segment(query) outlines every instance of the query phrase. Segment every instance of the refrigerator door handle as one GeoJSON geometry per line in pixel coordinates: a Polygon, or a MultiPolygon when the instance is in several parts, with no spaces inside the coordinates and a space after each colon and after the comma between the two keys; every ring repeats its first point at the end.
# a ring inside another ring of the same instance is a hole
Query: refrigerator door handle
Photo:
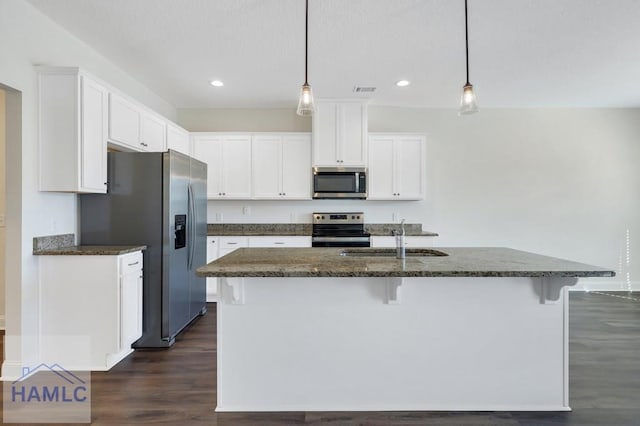
{"type": "Polygon", "coordinates": [[[188,219],[190,223],[190,237],[188,257],[188,268],[192,269],[193,260],[195,247],[196,225],[196,220],[195,203],[192,185],[188,185],[188,208],[189,210],[188,219]]]}

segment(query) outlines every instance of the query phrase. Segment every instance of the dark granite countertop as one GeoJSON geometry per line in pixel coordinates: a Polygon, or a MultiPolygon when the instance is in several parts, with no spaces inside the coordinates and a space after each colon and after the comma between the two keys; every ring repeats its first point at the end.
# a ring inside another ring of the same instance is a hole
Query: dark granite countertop
{"type": "Polygon", "coordinates": [[[33,255],[120,255],[143,250],[146,250],[147,246],[146,245],[134,246],[116,246],[84,245],[72,246],[35,250],[33,251],[33,255]]]}
{"type": "Polygon", "coordinates": [[[312,224],[287,224],[283,223],[277,224],[270,224],[266,223],[264,224],[207,224],[207,234],[210,236],[311,236],[312,232],[312,224]]]}
{"type": "Polygon", "coordinates": [[[198,275],[212,277],[588,277],[615,276],[614,271],[577,262],[506,248],[484,247],[437,247],[449,256],[425,257],[408,256],[404,261],[393,257],[357,257],[341,256],[342,248],[242,248],[197,269],[198,275]]]}
{"type": "MultiPolygon", "coordinates": [[[[281,223],[275,223],[273,224],[208,224],[207,233],[210,236],[306,236],[311,236],[312,232],[312,224],[308,223],[291,224],[281,223]]],[[[373,236],[391,236],[393,230],[398,229],[399,224],[365,224],[365,230],[373,236]]],[[[429,237],[438,236],[436,232],[422,231],[422,224],[405,224],[405,236],[425,236],[429,237]]]]}

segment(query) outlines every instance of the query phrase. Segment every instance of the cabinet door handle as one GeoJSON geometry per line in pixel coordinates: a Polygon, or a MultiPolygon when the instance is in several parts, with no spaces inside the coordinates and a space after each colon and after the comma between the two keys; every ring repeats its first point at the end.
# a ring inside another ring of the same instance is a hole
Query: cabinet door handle
{"type": "Polygon", "coordinates": [[[278,245],[282,245],[286,243],[284,242],[276,241],[278,242],[274,242],[274,244],[278,245]]]}
{"type": "Polygon", "coordinates": [[[236,242],[229,242],[226,244],[231,245],[239,244],[236,242]]]}
{"type": "Polygon", "coordinates": [[[137,261],[133,263],[129,263],[128,266],[133,266],[139,264],[139,261],[137,261]]]}

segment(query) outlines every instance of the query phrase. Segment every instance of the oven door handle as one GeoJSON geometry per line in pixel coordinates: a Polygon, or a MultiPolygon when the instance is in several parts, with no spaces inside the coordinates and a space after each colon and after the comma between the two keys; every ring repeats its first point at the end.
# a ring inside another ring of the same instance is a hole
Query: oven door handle
{"type": "Polygon", "coordinates": [[[370,241],[370,237],[312,237],[312,242],[368,242],[370,241]]]}

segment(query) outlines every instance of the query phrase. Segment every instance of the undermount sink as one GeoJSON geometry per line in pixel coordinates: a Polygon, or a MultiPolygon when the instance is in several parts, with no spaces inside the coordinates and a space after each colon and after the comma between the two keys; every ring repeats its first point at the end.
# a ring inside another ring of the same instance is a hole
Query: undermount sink
{"type": "MultiPolygon", "coordinates": [[[[341,256],[359,257],[377,257],[381,256],[386,257],[396,257],[396,248],[345,248],[340,253],[341,256]]],[[[432,249],[424,248],[405,248],[405,256],[410,256],[414,257],[423,256],[448,256],[448,254],[444,252],[432,249]]]]}

